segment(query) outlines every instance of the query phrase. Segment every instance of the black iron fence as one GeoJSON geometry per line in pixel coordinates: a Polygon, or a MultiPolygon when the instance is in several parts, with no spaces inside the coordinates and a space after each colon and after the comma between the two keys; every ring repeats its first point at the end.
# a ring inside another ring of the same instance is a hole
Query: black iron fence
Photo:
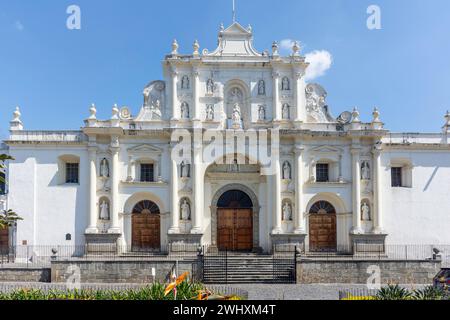
{"type": "MultiPolygon", "coordinates": [[[[184,259],[195,260],[200,259],[200,263],[209,266],[216,266],[220,276],[228,277],[230,262],[236,260],[229,257],[236,253],[228,251],[220,251],[214,246],[193,247],[192,245],[176,245],[167,245],[157,249],[145,248],[136,249],[129,246],[113,245],[91,245],[21,245],[6,247],[0,247],[0,268],[15,267],[27,267],[32,268],[49,267],[52,260],[65,259],[94,260],[124,260],[137,261],[150,259],[157,260],[173,260],[184,259]]],[[[294,254],[300,259],[323,259],[328,260],[341,259],[364,260],[388,260],[401,261],[440,260],[443,267],[450,267],[450,245],[437,244],[433,245],[385,245],[366,243],[361,243],[356,246],[340,246],[334,251],[310,252],[293,247],[287,251],[285,247],[281,250],[274,247],[270,255],[266,255],[267,259],[271,258],[276,270],[291,262],[294,254]]],[[[198,265],[196,270],[202,272],[202,265],[198,265]]]]}
{"type": "Polygon", "coordinates": [[[219,250],[213,247],[205,246],[202,253],[199,256],[199,263],[201,264],[202,274],[201,281],[205,283],[223,284],[244,283],[296,283],[296,261],[297,250],[277,252],[273,249],[271,255],[263,255],[245,252],[234,252],[226,250],[219,250]]]}

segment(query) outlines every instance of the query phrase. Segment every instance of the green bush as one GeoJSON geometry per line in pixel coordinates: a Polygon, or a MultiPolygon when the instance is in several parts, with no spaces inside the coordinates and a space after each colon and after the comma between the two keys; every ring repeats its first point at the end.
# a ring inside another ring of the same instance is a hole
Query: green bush
{"type": "MultiPolygon", "coordinates": [[[[165,284],[155,283],[138,289],[118,290],[88,290],[84,289],[78,290],[51,290],[45,291],[38,289],[21,289],[6,293],[0,293],[0,300],[174,300],[173,292],[164,297],[165,284]]],[[[177,288],[177,300],[189,300],[197,297],[199,291],[205,289],[202,284],[184,281],[177,288]]]]}
{"type": "Polygon", "coordinates": [[[412,293],[396,284],[396,285],[389,284],[387,287],[384,287],[379,290],[376,296],[377,301],[378,300],[406,300],[411,299],[412,295],[412,293]]]}

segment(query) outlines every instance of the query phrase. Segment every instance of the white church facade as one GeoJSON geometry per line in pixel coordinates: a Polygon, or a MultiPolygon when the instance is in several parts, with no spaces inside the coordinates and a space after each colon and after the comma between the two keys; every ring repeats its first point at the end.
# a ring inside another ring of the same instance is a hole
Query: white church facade
{"type": "Polygon", "coordinates": [[[450,244],[450,114],[446,114],[444,126],[436,125],[437,133],[415,134],[393,133],[385,129],[376,107],[369,123],[362,122],[357,108],[334,117],[326,101],[327,92],[318,84],[305,82],[305,70],[309,67],[296,43],[290,56],[280,56],[277,43],[273,43],[271,52],[258,52],[253,45],[253,30],[236,23],[219,31],[218,46],[214,51],[202,50],[196,40],[191,55],[180,54],[176,40],[172,45],[172,51],[163,61],[163,80],[150,82],[144,89],[144,103],[136,115],[127,107],[113,106],[111,119],[99,120],[95,105],[79,131],[26,131],[18,108],[10,125],[10,135],[1,150],[16,159],[8,163],[7,176],[8,183],[0,199],[3,207],[13,209],[24,219],[3,233],[1,245],[69,246],[86,244],[90,249],[111,246],[113,250],[132,251],[196,251],[199,245],[234,251],[271,252],[275,246],[282,248],[296,247],[306,252],[324,251],[355,252],[359,244],[450,244]]]}

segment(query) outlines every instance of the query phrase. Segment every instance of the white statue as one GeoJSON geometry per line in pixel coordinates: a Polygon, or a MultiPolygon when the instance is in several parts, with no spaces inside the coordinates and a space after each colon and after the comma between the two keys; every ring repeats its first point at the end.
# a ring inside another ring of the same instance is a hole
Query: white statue
{"type": "Polygon", "coordinates": [[[185,163],[185,161],[181,161],[183,162],[180,165],[180,174],[182,178],[186,178],[190,176],[190,165],[185,163]]]}
{"type": "Polygon", "coordinates": [[[212,94],[214,92],[215,86],[214,81],[210,78],[209,80],[208,78],[206,85],[207,93],[212,94]]]}
{"type": "Polygon", "coordinates": [[[371,221],[371,219],[370,206],[366,203],[368,202],[363,202],[361,209],[362,219],[364,221],[371,221]]]}
{"type": "Polygon", "coordinates": [[[286,77],[285,76],[282,80],[282,90],[285,91],[291,90],[290,89],[290,83],[288,78],[286,77]]]}
{"type": "Polygon", "coordinates": [[[292,221],[292,210],[291,205],[287,202],[286,201],[283,207],[283,220],[286,221],[292,221]]]}
{"type": "Polygon", "coordinates": [[[186,75],[182,77],[181,85],[181,89],[189,89],[190,86],[189,81],[189,77],[186,75]]]}
{"type": "Polygon", "coordinates": [[[264,80],[260,80],[258,83],[258,95],[265,95],[265,82],[264,80]]]}
{"type": "Polygon", "coordinates": [[[370,180],[370,167],[368,162],[366,161],[365,160],[362,164],[361,169],[361,176],[363,180],[370,180]]]}
{"type": "Polygon", "coordinates": [[[109,166],[108,162],[106,158],[105,158],[101,161],[100,170],[100,176],[104,178],[108,178],[109,176],[109,166]]]}
{"type": "Polygon", "coordinates": [[[232,114],[232,119],[233,127],[241,127],[241,113],[240,108],[238,103],[235,103],[232,114]]]}
{"type": "Polygon", "coordinates": [[[187,200],[185,199],[184,199],[181,205],[180,211],[181,213],[181,219],[184,221],[189,221],[191,216],[190,206],[187,200]]]}
{"type": "Polygon", "coordinates": [[[291,178],[291,168],[289,162],[285,161],[287,162],[284,162],[283,167],[283,179],[288,180],[292,179],[291,178]]]}
{"type": "Polygon", "coordinates": [[[260,107],[259,105],[258,115],[258,119],[259,121],[263,121],[266,120],[266,115],[265,108],[262,104],[260,107]]]}
{"type": "Polygon", "coordinates": [[[214,120],[214,110],[212,105],[208,105],[207,107],[206,114],[206,120],[210,121],[214,120]]]}
{"type": "Polygon", "coordinates": [[[282,108],[282,117],[285,121],[286,120],[290,119],[290,108],[288,104],[284,104],[282,108]]]}
{"type": "Polygon", "coordinates": [[[103,200],[103,201],[100,206],[100,220],[108,220],[110,219],[109,210],[109,206],[106,200],[103,200]]]}
{"type": "Polygon", "coordinates": [[[181,106],[181,117],[184,119],[189,119],[189,105],[185,102],[183,102],[181,106]]]}
{"type": "Polygon", "coordinates": [[[229,165],[229,171],[232,172],[239,172],[239,167],[238,160],[236,159],[234,159],[232,164],[229,165]]]}

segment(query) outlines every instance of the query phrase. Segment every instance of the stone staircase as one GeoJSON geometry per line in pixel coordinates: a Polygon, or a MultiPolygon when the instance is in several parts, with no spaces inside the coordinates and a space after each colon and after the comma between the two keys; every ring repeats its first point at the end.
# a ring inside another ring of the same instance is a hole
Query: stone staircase
{"type": "Polygon", "coordinates": [[[295,264],[293,255],[287,255],[283,257],[275,257],[267,255],[258,255],[250,254],[240,254],[226,255],[222,254],[214,255],[207,255],[204,257],[203,274],[203,282],[209,284],[240,284],[263,283],[295,283],[295,264]]]}

